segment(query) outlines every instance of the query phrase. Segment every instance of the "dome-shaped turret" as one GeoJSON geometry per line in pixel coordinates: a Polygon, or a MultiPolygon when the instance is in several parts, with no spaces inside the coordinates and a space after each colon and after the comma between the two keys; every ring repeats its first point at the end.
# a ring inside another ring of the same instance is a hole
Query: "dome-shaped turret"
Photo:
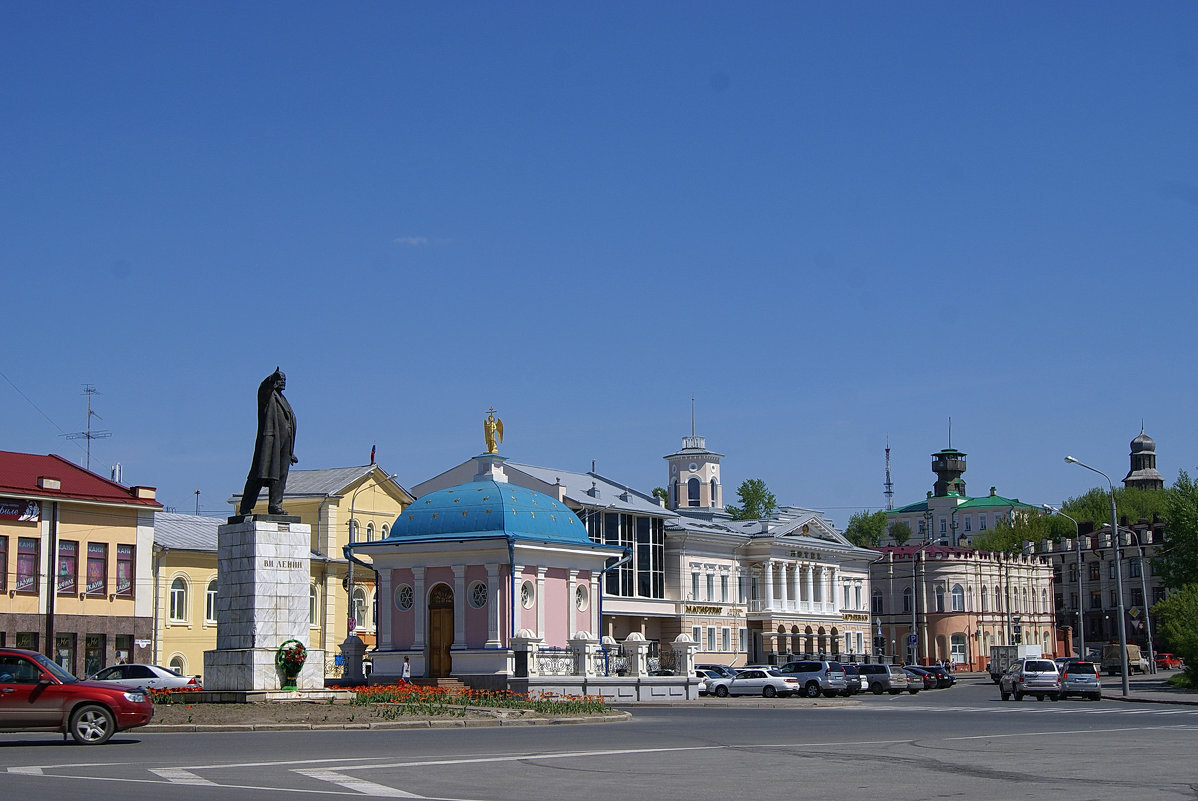
{"type": "Polygon", "coordinates": [[[1134,454],[1145,452],[1155,452],[1155,441],[1144,432],[1143,427],[1140,434],[1130,442],[1131,453],[1134,454]]]}

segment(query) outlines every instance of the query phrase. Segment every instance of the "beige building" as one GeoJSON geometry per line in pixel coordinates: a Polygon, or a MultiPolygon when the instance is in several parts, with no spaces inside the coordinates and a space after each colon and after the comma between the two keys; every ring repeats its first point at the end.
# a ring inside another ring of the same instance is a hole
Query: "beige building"
{"type": "MultiPolygon", "coordinates": [[[[284,502],[285,510],[311,527],[310,563],[312,576],[309,601],[310,645],[327,653],[326,676],[340,675],[340,646],[349,632],[349,563],[343,551],[349,543],[385,538],[393,521],[412,500],[411,495],[375,464],[343,468],[290,471],[284,502]]],[[[155,652],[159,662],[191,675],[202,672],[204,651],[216,648],[217,529],[224,519],[161,514],[156,528],[153,579],[157,601],[155,652]]],[[[376,589],[372,570],[356,565],[353,580],[356,632],[371,649],[377,640],[376,589]]],[[[254,512],[265,513],[266,500],[263,496],[254,512]]],[[[239,494],[230,499],[234,510],[241,499],[239,494]]]]}
{"type": "Polygon", "coordinates": [[[153,596],[149,578],[154,515],[160,506],[151,487],[125,487],[82,468],[61,457],[0,451],[0,644],[43,652],[76,675],[87,675],[119,659],[135,661],[148,659],[151,645],[153,596]]]}
{"type": "Polygon", "coordinates": [[[885,657],[906,662],[950,662],[974,670],[984,670],[991,646],[1018,643],[1042,645],[1045,655],[1059,655],[1069,652],[1057,633],[1053,603],[1053,565],[1048,557],[1032,554],[1008,554],[932,544],[882,547],[881,558],[871,566],[872,599],[871,604],[875,638],[879,638],[885,657]]]}

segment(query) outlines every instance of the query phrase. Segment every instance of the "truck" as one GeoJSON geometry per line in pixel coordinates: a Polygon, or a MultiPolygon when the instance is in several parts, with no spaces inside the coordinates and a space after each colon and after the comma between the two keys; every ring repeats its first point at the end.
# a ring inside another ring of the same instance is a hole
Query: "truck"
{"type": "Polygon", "coordinates": [[[988,670],[993,683],[998,684],[1001,676],[1013,662],[1026,658],[1040,658],[1043,652],[1041,645],[1018,644],[1020,645],[992,645],[990,651],[990,659],[988,670]]]}
{"type": "MultiPolygon", "coordinates": [[[[1110,643],[1103,646],[1102,653],[1101,669],[1104,673],[1118,675],[1122,673],[1122,655],[1120,645],[1116,643],[1110,643]]],[[[1148,661],[1138,645],[1128,644],[1126,648],[1129,673],[1147,673],[1150,668],[1148,661]]]]}

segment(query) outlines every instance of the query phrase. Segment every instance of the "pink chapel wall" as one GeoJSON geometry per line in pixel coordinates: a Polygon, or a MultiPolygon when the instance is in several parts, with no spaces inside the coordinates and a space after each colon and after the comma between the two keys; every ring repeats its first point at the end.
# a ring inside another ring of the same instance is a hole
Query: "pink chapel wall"
{"type": "Polygon", "coordinates": [[[544,644],[559,647],[566,647],[571,632],[569,628],[569,611],[572,607],[567,605],[569,601],[568,571],[560,568],[550,568],[546,572],[543,603],[545,604],[544,619],[545,630],[544,635],[544,644]]]}
{"type": "Polygon", "coordinates": [[[517,629],[528,629],[535,632],[537,628],[536,609],[536,602],[530,608],[526,608],[519,602],[520,594],[520,588],[524,581],[530,581],[535,589],[537,581],[537,574],[535,568],[531,569],[525,568],[517,574],[514,602],[517,604],[517,629]]]}
{"type": "Polygon", "coordinates": [[[394,593],[395,589],[404,584],[414,587],[414,573],[409,567],[391,570],[392,597],[387,599],[380,598],[380,602],[386,603],[391,616],[391,643],[380,643],[381,650],[390,650],[411,649],[414,643],[415,623],[415,615],[420,608],[420,599],[414,598],[412,608],[405,610],[399,610],[395,604],[394,593]]]}
{"type": "Polygon", "coordinates": [[[482,608],[474,608],[471,604],[469,598],[471,585],[477,581],[487,584],[487,573],[485,565],[468,565],[465,570],[465,578],[466,598],[462,599],[465,616],[465,635],[467,648],[483,648],[487,640],[488,624],[488,613],[495,607],[491,606],[496,602],[492,592],[488,593],[487,603],[482,608]]]}

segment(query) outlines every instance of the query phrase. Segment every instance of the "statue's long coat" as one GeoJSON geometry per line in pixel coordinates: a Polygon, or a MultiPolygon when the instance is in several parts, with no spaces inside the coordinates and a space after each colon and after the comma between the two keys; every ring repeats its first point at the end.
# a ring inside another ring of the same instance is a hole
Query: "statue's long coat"
{"type": "Polygon", "coordinates": [[[249,477],[265,481],[276,481],[286,475],[291,464],[296,428],[296,420],[291,407],[281,392],[274,391],[274,377],[272,374],[259,386],[258,429],[249,477]]]}

